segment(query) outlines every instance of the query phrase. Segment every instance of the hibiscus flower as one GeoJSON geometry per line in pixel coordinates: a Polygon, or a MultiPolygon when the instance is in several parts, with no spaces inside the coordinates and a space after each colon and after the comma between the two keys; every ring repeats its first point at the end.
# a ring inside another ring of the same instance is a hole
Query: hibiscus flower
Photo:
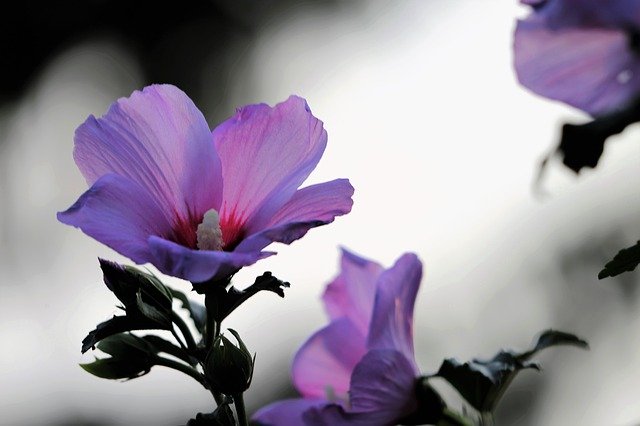
{"type": "Polygon", "coordinates": [[[238,270],[274,253],[262,250],[273,242],[289,243],[303,236],[311,228],[332,222],[336,216],[348,213],[351,209],[353,189],[348,180],[339,179],[298,189],[318,163],[326,146],[327,135],[322,122],[313,116],[305,100],[294,96],[274,107],[262,104],[244,106],[211,132],[202,114],[184,92],[171,85],[152,85],[114,103],[102,118],[89,117],[75,132],[74,159],[90,187],[68,210],[57,214],[61,222],[80,228],[83,232],[137,263],[151,263],[164,273],[195,282],[226,279],[238,270]]]}
{"type": "Polygon", "coordinates": [[[636,0],[520,0],[533,8],[530,15],[517,23],[514,40],[514,59],[516,72],[520,83],[539,95],[564,102],[595,116],[601,115],[619,109],[640,94],[640,2],[636,0]]]}
{"type": "Polygon", "coordinates": [[[413,334],[413,309],[422,274],[422,264],[414,254],[405,254],[390,268],[386,270],[377,263],[343,251],[340,274],[326,289],[323,298],[326,310],[331,320],[329,324],[311,336],[295,355],[292,370],[293,383],[303,398],[280,401],[264,407],[255,414],[254,420],[266,425],[391,425],[414,412],[418,406],[415,394],[416,382],[419,372],[414,359],[413,334]]]}

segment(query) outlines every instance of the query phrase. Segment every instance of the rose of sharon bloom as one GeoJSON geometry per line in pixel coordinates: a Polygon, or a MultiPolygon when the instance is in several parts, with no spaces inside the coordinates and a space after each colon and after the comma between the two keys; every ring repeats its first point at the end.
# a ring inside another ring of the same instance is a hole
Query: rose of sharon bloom
{"type": "Polygon", "coordinates": [[[532,12],[526,19],[518,21],[514,40],[514,59],[516,72],[520,83],[539,95],[564,102],[595,116],[613,111],[640,94],[640,0],[520,0],[532,7],[532,12]]]}
{"type": "Polygon", "coordinates": [[[310,337],[297,352],[292,367],[293,383],[303,398],[280,401],[263,408],[254,415],[254,420],[265,425],[392,425],[416,410],[415,381],[419,373],[414,357],[412,325],[414,304],[422,274],[422,266],[415,254],[405,254],[389,269],[383,269],[379,264],[343,251],[340,275],[326,287],[323,299],[331,323],[310,337]]]}
{"type": "Polygon", "coordinates": [[[305,100],[294,96],[274,107],[263,104],[245,106],[211,132],[202,114],[182,90],[170,85],[153,85],[115,102],[104,116],[97,119],[91,115],[75,132],[74,159],[90,187],[69,209],[58,214],[59,221],[79,228],[85,233],[138,263],[152,263],[163,273],[196,282],[227,277],[240,269],[274,253],[261,251],[272,242],[290,243],[301,237],[311,228],[332,222],[336,216],[348,213],[351,209],[353,189],[348,180],[339,179],[298,189],[318,163],[326,146],[327,135],[322,122],[313,116],[305,100]]]}

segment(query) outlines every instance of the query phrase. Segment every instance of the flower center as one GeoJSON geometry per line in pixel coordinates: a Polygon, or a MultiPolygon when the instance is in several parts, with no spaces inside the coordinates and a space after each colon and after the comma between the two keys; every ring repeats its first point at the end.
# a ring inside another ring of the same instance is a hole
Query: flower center
{"type": "Polygon", "coordinates": [[[218,251],[222,250],[224,243],[222,236],[222,231],[220,225],[220,218],[218,213],[215,209],[211,209],[204,214],[203,221],[198,225],[196,233],[197,241],[197,248],[200,250],[214,250],[218,251]]]}

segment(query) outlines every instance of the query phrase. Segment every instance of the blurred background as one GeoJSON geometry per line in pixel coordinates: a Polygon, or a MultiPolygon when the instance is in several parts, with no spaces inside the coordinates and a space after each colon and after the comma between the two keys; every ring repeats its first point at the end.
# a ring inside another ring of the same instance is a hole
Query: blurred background
{"type": "MultiPolygon", "coordinates": [[[[116,313],[116,300],[102,283],[97,256],[125,262],[124,258],[55,219],[55,212],[65,209],[87,188],[72,159],[73,131],[90,114],[102,115],[113,101],[151,83],[173,83],[185,90],[202,110],[212,127],[233,113],[235,107],[254,102],[276,103],[295,93],[304,97],[328,130],[330,144],[308,184],[348,176],[356,189],[353,213],[289,246],[274,246],[279,254],[237,274],[236,284],[243,286],[265,270],[293,283],[284,301],[270,294],[258,295],[227,320],[225,326],[237,329],[257,356],[257,370],[247,398],[250,411],[276,399],[295,395],[288,376],[292,355],[307,336],[327,322],[319,300],[325,284],[338,272],[339,244],[389,266],[403,251],[415,251],[425,263],[425,275],[416,308],[416,356],[425,374],[436,370],[444,357],[490,356],[501,347],[525,348],[539,331],[551,327],[577,333],[591,342],[590,352],[561,347],[540,354],[544,372],[523,371],[497,410],[498,425],[639,425],[640,349],[639,273],[635,272],[598,282],[597,273],[619,248],[633,244],[640,234],[640,126],[635,125],[609,143],[598,168],[575,175],[554,159],[539,184],[535,185],[539,162],[556,144],[561,123],[586,121],[586,117],[563,105],[540,99],[518,86],[512,67],[511,38],[516,18],[526,12],[512,1],[492,0],[355,1],[235,0],[185,1],[161,7],[161,3],[87,0],[38,5],[25,1],[0,29],[0,296],[0,425],[178,425],[213,404],[197,383],[161,366],[142,378],[123,383],[97,379],[76,365],[94,359],[92,353],[80,354],[80,341],[97,323],[116,313]]],[[[190,290],[188,283],[172,280],[181,289],[190,290]]]]}

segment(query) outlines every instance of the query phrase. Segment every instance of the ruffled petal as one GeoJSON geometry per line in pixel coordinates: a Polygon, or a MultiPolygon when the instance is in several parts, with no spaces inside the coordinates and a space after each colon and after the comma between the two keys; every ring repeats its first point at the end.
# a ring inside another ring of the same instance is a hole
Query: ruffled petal
{"type": "Polygon", "coordinates": [[[322,297],[327,312],[331,319],[346,317],[350,319],[365,336],[368,332],[375,298],[377,280],[384,269],[381,265],[375,262],[361,257],[343,248],[342,253],[340,274],[327,287],[322,297]]]}
{"type": "Polygon", "coordinates": [[[304,426],[303,418],[303,413],[307,410],[314,407],[320,407],[327,404],[327,401],[322,399],[305,399],[299,398],[280,401],[266,406],[257,411],[252,417],[252,420],[263,426],[279,426],[283,425],[292,426],[304,426]]]}
{"type": "Polygon", "coordinates": [[[168,217],[184,222],[199,221],[207,210],[220,207],[222,192],[221,166],[209,128],[202,114],[184,92],[171,85],[153,85],[115,102],[104,116],[98,119],[91,116],[76,130],[74,155],[75,161],[90,185],[105,174],[113,173],[126,177],[140,185],[161,205],[168,217]]]}
{"type": "Polygon", "coordinates": [[[220,213],[223,231],[228,230],[224,240],[231,246],[244,235],[250,235],[264,229],[274,215],[293,195],[317,164],[326,146],[327,135],[321,122],[312,115],[304,99],[294,96],[272,108],[264,104],[250,105],[239,109],[236,115],[219,125],[212,133],[222,163],[224,182],[223,204],[220,213]]]}
{"type": "Polygon", "coordinates": [[[342,318],[331,323],[311,336],[298,351],[294,359],[292,369],[292,376],[295,387],[304,397],[321,397],[326,396],[328,392],[340,397],[346,397],[350,382],[351,373],[366,351],[365,344],[365,337],[349,319],[342,318]]]}
{"type": "Polygon", "coordinates": [[[213,279],[230,276],[241,268],[252,264],[276,253],[268,252],[249,252],[243,253],[202,250],[193,250],[162,238],[151,236],[148,240],[151,253],[153,257],[152,263],[163,273],[190,281],[194,283],[204,282],[213,279]]]}
{"type": "Polygon", "coordinates": [[[260,250],[274,242],[289,244],[305,235],[309,229],[333,222],[336,216],[343,215],[350,212],[353,202],[351,198],[354,190],[347,179],[339,179],[332,181],[314,185],[298,190],[289,201],[272,217],[265,230],[252,235],[243,240],[237,247],[235,251],[253,251],[260,250]]]}
{"type": "Polygon", "coordinates": [[[340,405],[334,404],[309,408],[302,416],[306,424],[316,426],[340,426],[355,425],[382,426],[395,425],[398,420],[414,412],[417,406],[417,402],[415,398],[415,375],[411,364],[402,353],[392,350],[374,350],[367,353],[355,369],[351,380],[350,397],[351,408],[347,409],[340,405]]]}
{"type": "Polygon", "coordinates": [[[371,322],[368,335],[367,345],[368,349],[390,349],[397,350],[413,363],[415,368],[413,338],[413,313],[415,301],[422,277],[422,264],[415,254],[407,253],[398,259],[392,268],[384,271],[378,279],[376,295],[371,322]]]}
{"type": "Polygon", "coordinates": [[[57,213],[58,221],[81,229],[84,233],[138,263],[145,263],[152,260],[147,241],[151,235],[164,235],[171,232],[171,227],[157,201],[135,182],[121,176],[113,174],[107,174],[98,179],[67,211],[57,213]]]}
{"type": "Polygon", "coordinates": [[[514,64],[520,83],[539,95],[552,99],[561,101],[594,115],[599,115],[621,107],[640,92],[640,57],[631,51],[627,34],[621,29],[598,27],[567,27],[551,28],[548,22],[534,14],[531,18],[519,21],[516,28],[514,42],[514,64]]]}

